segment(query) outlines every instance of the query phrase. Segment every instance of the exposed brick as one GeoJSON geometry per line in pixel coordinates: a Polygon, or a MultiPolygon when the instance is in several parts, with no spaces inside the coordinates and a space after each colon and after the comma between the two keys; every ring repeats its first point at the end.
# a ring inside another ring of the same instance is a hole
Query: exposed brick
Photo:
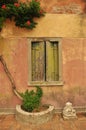
{"type": "Polygon", "coordinates": [[[60,6],[55,6],[52,8],[52,12],[55,13],[66,13],[75,14],[79,14],[83,13],[81,6],[77,4],[73,3],[72,4],[60,6]]]}

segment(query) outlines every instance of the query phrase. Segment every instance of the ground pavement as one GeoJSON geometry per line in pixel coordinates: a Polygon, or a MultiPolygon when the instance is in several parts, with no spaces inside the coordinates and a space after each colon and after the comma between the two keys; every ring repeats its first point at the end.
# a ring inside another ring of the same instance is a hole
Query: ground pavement
{"type": "Polygon", "coordinates": [[[63,120],[62,116],[59,114],[55,114],[52,120],[51,120],[46,123],[40,125],[24,124],[21,123],[17,121],[16,122],[15,115],[0,115],[0,130],[86,130],[86,114],[78,114],[78,118],[73,120],[63,120]]]}

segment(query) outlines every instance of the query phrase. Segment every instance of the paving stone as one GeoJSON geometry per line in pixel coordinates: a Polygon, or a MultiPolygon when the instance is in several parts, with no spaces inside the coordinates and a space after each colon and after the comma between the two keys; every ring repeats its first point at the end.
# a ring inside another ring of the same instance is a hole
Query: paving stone
{"type": "Polygon", "coordinates": [[[61,116],[55,115],[51,121],[49,121],[46,123],[39,125],[34,125],[30,124],[26,125],[22,123],[22,124],[16,121],[15,116],[13,115],[9,115],[5,116],[4,115],[0,116],[0,130],[86,130],[86,116],[81,116],[77,118],[79,119],[75,120],[66,120],[68,121],[63,120],[61,116]]]}
{"type": "Polygon", "coordinates": [[[75,122],[75,126],[76,126],[78,130],[86,130],[86,120],[84,121],[79,121],[75,122]]]}
{"type": "Polygon", "coordinates": [[[5,116],[4,120],[8,120],[12,121],[15,120],[15,115],[8,115],[6,116],[5,116]]]}
{"type": "Polygon", "coordinates": [[[7,117],[5,115],[0,115],[0,122],[1,122],[7,117]]]}

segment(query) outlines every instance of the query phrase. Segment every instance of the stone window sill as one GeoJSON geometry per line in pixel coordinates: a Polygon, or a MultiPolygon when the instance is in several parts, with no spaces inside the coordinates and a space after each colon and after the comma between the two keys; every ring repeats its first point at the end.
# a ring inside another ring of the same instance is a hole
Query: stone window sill
{"type": "Polygon", "coordinates": [[[35,85],[44,86],[63,86],[64,85],[64,81],[57,81],[47,82],[39,81],[41,82],[35,81],[34,82],[32,81],[28,83],[28,86],[37,86],[35,85]]]}

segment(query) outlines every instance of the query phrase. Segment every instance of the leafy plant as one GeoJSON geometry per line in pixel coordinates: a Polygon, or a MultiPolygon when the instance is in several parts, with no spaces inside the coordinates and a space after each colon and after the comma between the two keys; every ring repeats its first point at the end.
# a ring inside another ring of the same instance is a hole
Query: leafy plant
{"type": "Polygon", "coordinates": [[[35,17],[40,18],[42,16],[44,16],[44,11],[41,9],[40,4],[38,1],[34,0],[31,1],[27,3],[18,3],[17,0],[13,0],[11,3],[11,0],[2,0],[4,1],[0,1],[0,27],[2,30],[3,25],[7,18],[8,19],[13,20],[15,23],[15,25],[22,28],[33,29],[36,25],[37,24],[34,20],[34,18],[37,18],[35,17]]]}
{"type": "Polygon", "coordinates": [[[39,107],[41,104],[41,98],[43,94],[42,89],[38,86],[36,86],[36,91],[31,90],[31,91],[26,90],[25,93],[20,93],[20,95],[23,99],[22,106],[21,105],[22,109],[24,109],[26,111],[31,112],[35,109],[39,108],[39,107]]]}
{"type": "Polygon", "coordinates": [[[13,3],[18,2],[18,0],[0,0],[0,6],[2,6],[4,4],[15,4],[13,3]]]}

